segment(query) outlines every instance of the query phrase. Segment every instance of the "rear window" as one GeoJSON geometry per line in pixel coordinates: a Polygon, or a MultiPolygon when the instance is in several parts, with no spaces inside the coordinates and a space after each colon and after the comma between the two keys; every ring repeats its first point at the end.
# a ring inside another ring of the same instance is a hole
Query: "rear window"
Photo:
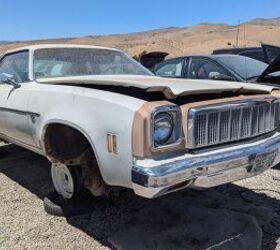
{"type": "Polygon", "coordinates": [[[265,63],[248,57],[243,56],[239,56],[229,55],[230,56],[226,56],[216,57],[216,58],[219,62],[223,64],[227,67],[232,70],[239,75],[244,79],[247,79],[255,77],[260,76],[263,72],[268,66],[269,65],[265,63]]]}

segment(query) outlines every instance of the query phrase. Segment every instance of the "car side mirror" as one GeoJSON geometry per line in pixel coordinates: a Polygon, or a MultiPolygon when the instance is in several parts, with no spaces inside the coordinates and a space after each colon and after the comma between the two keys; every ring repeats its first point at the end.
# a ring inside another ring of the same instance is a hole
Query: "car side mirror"
{"type": "Polygon", "coordinates": [[[0,74],[0,83],[5,84],[11,85],[15,88],[19,88],[20,86],[20,84],[15,81],[15,77],[13,75],[5,73],[1,73],[3,74],[0,74]]]}
{"type": "Polygon", "coordinates": [[[219,80],[230,81],[234,81],[234,78],[230,76],[218,73],[219,72],[210,72],[209,74],[209,78],[215,80],[219,80]]]}

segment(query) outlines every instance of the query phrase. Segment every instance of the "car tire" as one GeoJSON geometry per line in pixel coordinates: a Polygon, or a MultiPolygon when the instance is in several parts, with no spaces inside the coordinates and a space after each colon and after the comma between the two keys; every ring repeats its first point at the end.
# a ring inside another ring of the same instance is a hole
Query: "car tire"
{"type": "Polygon", "coordinates": [[[59,195],[56,191],[54,191],[50,193],[44,198],[43,204],[44,202],[44,210],[50,215],[61,217],[72,217],[91,212],[93,210],[95,202],[94,198],[89,192],[85,192],[81,194],[81,195],[70,200],[66,199],[65,199],[59,195]]]}
{"type": "Polygon", "coordinates": [[[64,164],[60,163],[53,163],[52,166],[51,173],[53,184],[57,193],[61,195],[63,198],[71,200],[80,195],[85,190],[82,175],[82,170],[80,166],[68,166],[64,164]]]}

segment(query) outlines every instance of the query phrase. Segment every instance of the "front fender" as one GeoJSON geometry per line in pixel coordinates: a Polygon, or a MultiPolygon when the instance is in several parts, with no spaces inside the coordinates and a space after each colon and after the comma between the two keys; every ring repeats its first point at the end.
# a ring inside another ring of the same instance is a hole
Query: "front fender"
{"type": "MultiPolygon", "coordinates": [[[[44,146],[44,137],[45,131],[48,125],[54,123],[60,123],[71,127],[81,132],[88,140],[95,154],[99,167],[101,173],[104,180],[108,185],[117,186],[132,187],[131,178],[132,160],[133,162],[132,151],[132,129],[134,116],[136,111],[145,102],[138,99],[114,93],[89,89],[85,93],[85,89],[75,87],[83,90],[78,93],[54,93],[46,95],[40,92],[31,97],[30,108],[33,102],[36,107],[36,111],[40,114],[35,124],[31,125],[34,131],[34,137],[35,143],[45,151],[44,146]],[[117,135],[117,144],[118,150],[117,154],[108,152],[107,137],[108,132],[117,135]],[[44,105],[45,101],[49,105],[44,105]]],[[[68,86],[58,86],[61,87],[72,88],[68,86]]]]}

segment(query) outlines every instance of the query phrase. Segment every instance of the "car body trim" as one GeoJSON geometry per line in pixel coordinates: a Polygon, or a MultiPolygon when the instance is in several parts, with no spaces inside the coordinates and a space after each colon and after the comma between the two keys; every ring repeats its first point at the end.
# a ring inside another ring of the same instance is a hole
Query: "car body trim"
{"type": "Polygon", "coordinates": [[[38,117],[40,117],[40,114],[32,112],[20,110],[8,108],[0,107],[0,111],[7,112],[15,113],[21,115],[28,115],[38,117]]]}

